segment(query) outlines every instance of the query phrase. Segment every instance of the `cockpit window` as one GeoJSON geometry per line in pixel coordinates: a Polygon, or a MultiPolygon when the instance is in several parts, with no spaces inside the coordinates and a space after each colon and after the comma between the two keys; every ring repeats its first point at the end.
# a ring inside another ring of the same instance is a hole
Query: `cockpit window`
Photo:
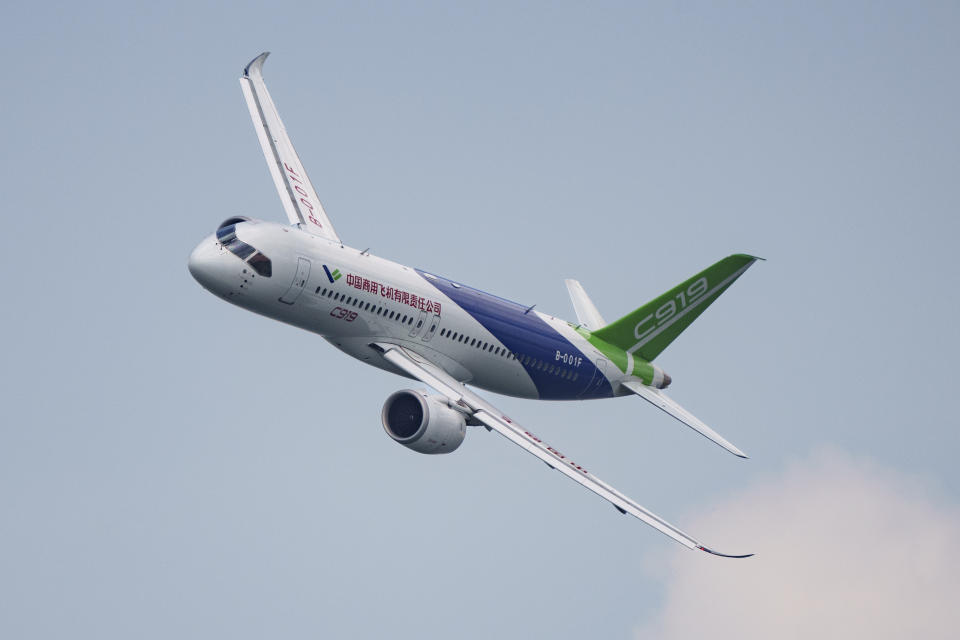
{"type": "Polygon", "coordinates": [[[245,259],[251,255],[256,251],[253,247],[235,239],[227,248],[241,259],[245,259]]]}
{"type": "Polygon", "coordinates": [[[264,277],[270,277],[272,274],[272,264],[269,258],[251,246],[241,241],[237,237],[235,228],[236,223],[220,227],[215,233],[219,242],[228,250],[242,260],[246,261],[258,274],[264,277]]]}
{"type": "Polygon", "coordinates": [[[267,258],[264,254],[257,252],[247,263],[260,275],[264,277],[270,277],[272,274],[272,264],[269,258],[267,258]]]}

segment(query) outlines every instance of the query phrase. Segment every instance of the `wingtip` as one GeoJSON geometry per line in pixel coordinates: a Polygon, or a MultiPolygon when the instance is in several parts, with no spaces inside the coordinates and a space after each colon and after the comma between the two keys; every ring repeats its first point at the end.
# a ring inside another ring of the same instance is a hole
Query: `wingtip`
{"type": "Polygon", "coordinates": [[[728,452],[742,459],[749,459],[749,456],[737,447],[717,434],[713,434],[717,437],[715,438],[701,432],[700,433],[728,452]]]}
{"type": "Polygon", "coordinates": [[[726,554],[715,551],[705,547],[701,545],[697,547],[698,549],[713,555],[721,557],[734,558],[738,559],[751,557],[755,555],[754,553],[738,555],[726,554]]]}
{"type": "Polygon", "coordinates": [[[251,70],[258,71],[262,68],[263,64],[271,52],[267,51],[262,53],[249,62],[244,68],[243,73],[243,77],[249,78],[251,70]]]}

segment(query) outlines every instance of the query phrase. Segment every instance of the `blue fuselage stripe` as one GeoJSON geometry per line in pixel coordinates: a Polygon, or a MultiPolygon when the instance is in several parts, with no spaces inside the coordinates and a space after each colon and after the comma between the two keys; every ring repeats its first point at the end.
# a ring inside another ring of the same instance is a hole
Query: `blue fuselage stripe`
{"type": "Polygon", "coordinates": [[[422,270],[416,270],[428,282],[452,300],[486,329],[510,351],[527,356],[547,365],[542,368],[534,361],[521,363],[536,386],[540,399],[562,400],[612,397],[612,389],[610,383],[589,358],[536,314],[521,305],[432,274],[428,278],[422,270]],[[576,359],[577,367],[557,361],[557,352],[576,359]],[[557,368],[569,369],[577,374],[576,381],[556,373],[557,368]],[[555,367],[554,374],[549,371],[550,365],[555,367]]]}

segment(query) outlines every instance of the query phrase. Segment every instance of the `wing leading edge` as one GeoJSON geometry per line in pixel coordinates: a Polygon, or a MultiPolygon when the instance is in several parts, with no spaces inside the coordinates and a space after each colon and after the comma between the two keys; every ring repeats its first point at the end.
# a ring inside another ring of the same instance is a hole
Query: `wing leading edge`
{"type": "Polygon", "coordinates": [[[262,68],[269,52],[265,52],[249,63],[245,68],[240,81],[244,96],[262,149],[272,177],[290,222],[309,232],[336,242],[340,241],[300,160],[287,133],[263,79],[262,68]]]}
{"type": "Polygon", "coordinates": [[[738,558],[748,557],[754,554],[736,555],[722,554],[707,548],[690,536],[659,517],[595,476],[543,441],[511,420],[490,404],[440,368],[417,354],[413,354],[399,346],[387,343],[376,343],[371,346],[382,354],[385,359],[406,373],[426,384],[469,413],[475,421],[498,433],[562,474],[612,503],[617,510],[624,514],[629,513],[688,548],[701,550],[718,556],[738,558]]]}

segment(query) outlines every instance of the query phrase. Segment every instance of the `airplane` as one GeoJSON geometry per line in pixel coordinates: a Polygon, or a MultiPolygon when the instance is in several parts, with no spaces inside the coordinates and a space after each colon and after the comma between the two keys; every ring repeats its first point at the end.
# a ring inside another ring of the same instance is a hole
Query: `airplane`
{"type": "Polygon", "coordinates": [[[732,555],[714,551],[629,498],[504,414],[470,387],[515,397],[550,400],[583,400],[637,395],[733,454],[746,459],[746,455],[664,393],[672,378],[652,361],[759,257],[742,254],[729,255],[620,319],[607,324],[578,281],[565,280],[579,322],[574,324],[426,270],[409,267],[345,245],[331,223],[288,135],[261,74],[268,51],[249,62],[239,80],[264,155],[290,224],[239,217],[228,217],[190,253],[188,271],[202,287],[231,304],[317,334],[348,355],[370,365],[419,381],[433,391],[403,389],[387,397],[380,416],[387,435],[405,447],[424,454],[447,454],[463,443],[467,426],[481,426],[506,438],[555,470],[612,503],[621,514],[630,514],[685,546],[719,556],[743,558],[754,554],[732,555]]]}

